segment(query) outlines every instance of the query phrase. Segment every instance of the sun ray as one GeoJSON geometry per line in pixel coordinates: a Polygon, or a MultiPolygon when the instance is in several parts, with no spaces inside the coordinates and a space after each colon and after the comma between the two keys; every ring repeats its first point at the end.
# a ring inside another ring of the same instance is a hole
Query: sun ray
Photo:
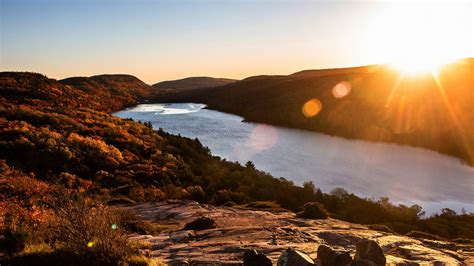
{"type": "Polygon", "coordinates": [[[402,80],[403,80],[404,75],[401,72],[398,76],[397,80],[392,88],[386,101],[385,106],[386,108],[390,107],[392,101],[395,93],[400,85],[402,80]]]}
{"type": "Polygon", "coordinates": [[[456,132],[462,143],[462,145],[470,159],[474,158],[474,153],[470,150],[469,146],[469,142],[466,136],[465,131],[455,112],[450,103],[448,96],[444,87],[441,81],[437,72],[433,71],[431,73],[435,82],[437,89],[441,96],[443,102],[454,125],[454,129],[456,132]]]}

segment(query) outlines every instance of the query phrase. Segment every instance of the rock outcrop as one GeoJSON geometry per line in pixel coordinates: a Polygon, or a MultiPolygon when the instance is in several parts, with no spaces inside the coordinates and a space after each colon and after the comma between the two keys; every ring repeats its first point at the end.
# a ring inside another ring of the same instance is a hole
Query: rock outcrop
{"type": "Polygon", "coordinates": [[[290,212],[275,212],[248,210],[229,207],[217,207],[189,201],[168,201],[164,202],[138,204],[125,207],[143,218],[160,225],[163,230],[157,235],[131,235],[129,239],[148,243],[150,256],[159,258],[169,264],[177,265],[181,262],[187,261],[193,265],[242,265],[244,251],[255,249],[267,257],[276,265],[281,255],[290,248],[296,252],[290,252],[291,256],[304,253],[318,265],[322,260],[331,264],[334,257],[336,261],[347,261],[348,255],[361,265],[379,265],[385,261],[389,265],[430,265],[441,262],[447,265],[460,265],[472,263],[474,246],[467,244],[459,244],[443,241],[428,241],[369,229],[365,226],[346,222],[330,218],[322,220],[316,220],[297,218],[295,214],[290,212]],[[216,228],[201,230],[183,230],[185,224],[204,216],[216,222],[216,228]]]}

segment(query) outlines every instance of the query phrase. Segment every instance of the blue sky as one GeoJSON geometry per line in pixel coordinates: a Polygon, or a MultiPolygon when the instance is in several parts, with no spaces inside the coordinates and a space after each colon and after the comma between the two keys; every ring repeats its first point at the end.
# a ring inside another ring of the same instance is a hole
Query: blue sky
{"type": "Polygon", "coordinates": [[[472,3],[468,1],[452,3],[436,3],[423,2],[417,4],[369,1],[200,1],[106,0],[85,1],[69,0],[0,0],[0,66],[1,70],[13,70],[41,72],[53,78],[62,78],[72,76],[86,76],[103,73],[127,73],[137,76],[149,84],[163,80],[202,75],[222,77],[239,78],[260,74],[287,74],[305,69],[349,66],[384,62],[392,57],[399,57],[403,51],[393,52],[402,44],[412,41],[417,43],[430,42],[447,33],[450,38],[444,38],[438,48],[432,50],[432,54],[447,53],[443,50],[457,51],[455,56],[472,56],[472,3]],[[411,24],[421,23],[430,19],[435,22],[420,25],[420,32],[433,32],[432,36],[410,32],[411,24]],[[439,19],[447,22],[435,25],[439,19]],[[407,38],[425,38],[418,40],[411,40],[407,38]],[[412,15],[404,17],[406,11],[412,15]]]}

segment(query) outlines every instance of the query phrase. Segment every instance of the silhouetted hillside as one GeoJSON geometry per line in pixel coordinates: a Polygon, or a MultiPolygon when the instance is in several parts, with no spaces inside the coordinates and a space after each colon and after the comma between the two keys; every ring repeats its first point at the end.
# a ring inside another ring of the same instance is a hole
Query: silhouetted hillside
{"type": "Polygon", "coordinates": [[[238,81],[233,79],[220,78],[204,77],[190,77],[186,78],[177,80],[167,81],[160,82],[153,85],[152,84],[152,88],[158,90],[159,93],[166,92],[173,92],[178,91],[195,89],[216,87],[225,85],[238,81]]]}
{"type": "Polygon", "coordinates": [[[344,137],[405,144],[423,147],[459,157],[474,165],[474,113],[471,109],[474,105],[474,59],[466,59],[457,63],[449,65],[442,69],[436,79],[430,73],[422,76],[402,75],[398,72],[385,66],[373,66],[327,70],[312,70],[299,72],[288,76],[265,76],[251,77],[222,87],[202,89],[160,96],[155,101],[182,102],[199,102],[207,104],[209,108],[236,114],[243,116],[246,120],[311,130],[344,137]],[[318,109],[316,113],[305,113],[302,107],[318,109]]]}

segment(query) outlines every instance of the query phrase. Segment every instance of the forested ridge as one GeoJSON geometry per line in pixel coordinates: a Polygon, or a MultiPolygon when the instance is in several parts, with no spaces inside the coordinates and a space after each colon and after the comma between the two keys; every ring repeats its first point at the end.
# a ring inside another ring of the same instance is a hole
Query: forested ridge
{"type": "Polygon", "coordinates": [[[302,71],[286,76],[255,76],[223,86],[157,95],[155,101],[162,102],[190,102],[205,103],[210,108],[239,115],[250,121],[310,130],[341,137],[396,143],[425,148],[460,158],[464,162],[474,166],[474,113],[471,108],[474,104],[474,58],[467,58],[445,66],[431,73],[416,75],[401,72],[384,65],[376,65],[350,68],[302,71]],[[317,113],[305,114],[304,108],[307,103],[317,113]]]}
{"type": "Polygon", "coordinates": [[[163,81],[152,85],[153,89],[160,93],[165,93],[195,89],[204,88],[216,87],[221,86],[235,82],[236,80],[223,78],[201,77],[190,77],[182,79],[165,81],[163,81]]]}
{"type": "Polygon", "coordinates": [[[202,146],[199,141],[169,134],[161,130],[154,131],[150,124],[114,117],[111,113],[150,97],[153,93],[149,86],[132,76],[110,75],[87,78],[74,78],[58,81],[36,73],[0,72],[0,198],[1,228],[25,228],[30,231],[47,221],[51,214],[51,200],[60,195],[77,195],[107,203],[155,201],[172,198],[189,199],[204,203],[271,208],[280,206],[299,213],[307,202],[318,202],[332,217],[356,223],[375,224],[380,228],[406,234],[420,231],[427,236],[453,239],[474,238],[474,216],[470,214],[457,214],[448,208],[431,217],[424,217],[420,206],[394,205],[385,198],[378,200],[363,199],[340,189],[324,194],[313,183],[306,183],[302,188],[283,178],[277,178],[256,169],[250,161],[244,166],[212,156],[208,148],[202,146]]]}

